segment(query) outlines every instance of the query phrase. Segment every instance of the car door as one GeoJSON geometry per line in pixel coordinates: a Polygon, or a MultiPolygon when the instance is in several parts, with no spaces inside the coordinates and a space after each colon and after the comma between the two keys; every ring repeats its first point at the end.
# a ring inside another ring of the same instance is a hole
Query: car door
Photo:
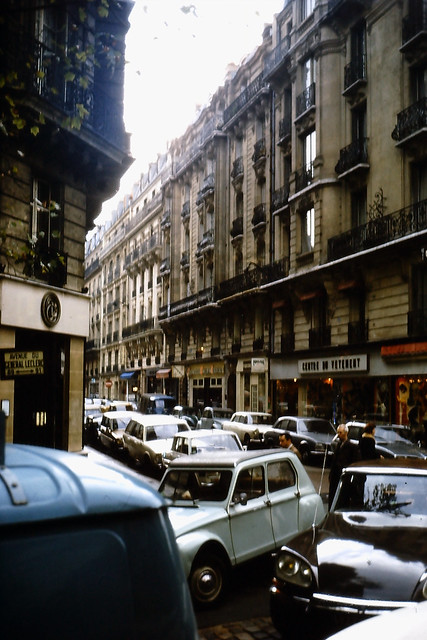
{"type": "Polygon", "coordinates": [[[298,480],[297,471],[289,460],[278,460],[267,463],[267,488],[270,504],[271,524],[276,548],[283,544],[298,532],[299,512],[299,505],[300,501],[298,487],[298,480]]]}
{"type": "Polygon", "coordinates": [[[259,464],[241,469],[237,476],[228,510],[232,542],[236,561],[241,562],[273,549],[274,543],[268,496],[266,491],[265,472],[264,465],[259,464]],[[247,499],[245,504],[238,501],[245,493],[247,499]]]}

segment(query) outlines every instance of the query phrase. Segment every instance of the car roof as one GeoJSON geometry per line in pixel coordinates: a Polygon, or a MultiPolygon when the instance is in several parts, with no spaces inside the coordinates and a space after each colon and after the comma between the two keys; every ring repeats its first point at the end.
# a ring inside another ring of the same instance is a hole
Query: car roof
{"type": "Polygon", "coordinates": [[[272,414],[267,412],[251,411],[236,411],[235,414],[240,415],[246,415],[265,416],[272,416],[272,414]]]}
{"type": "Polygon", "coordinates": [[[182,432],[175,434],[174,438],[198,439],[203,438],[210,437],[217,438],[224,434],[226,435],[230,435],[234,438],[237,438],[236,434],[232,431],[219,429],[198,429],[196,430],[191,430],[182,432]]]}
{"type": "Polygon", "coordinates": [[[408,473],[427,472],[427,460],[422,458],[408,458],[385,458],[380,460],[376,459],[374,460],[360,461],[352,464],[346,469],[370,473],[408,473]]]}
{"type": "Polygon", "coordinates": [[[285,458],[290,458],[295,459],[295,454],[289,451],[283,449],[267,450],[228,451],[222,452],[220,457],[217,452],[212,454],[206,453],[199,454],[196,456],[185,456],[176,459],[170,463],[168,469],[174,468],[184,468],[188,467],[195,468],[235,468],[239,463],[254,460],[258,460],[261,462],[268,459],[285,458]]]}
{"type": "Polygon", "coordinates": [[[137,422],[143,425],[148,426],[154,426],[172,424],[179,424],[184,425],[188,428],[188,423],[183,419],[172,415],[166,414],[146,414],[135,412],[133,419],[137,422]]]}
{"type": "Polygon", "coordinates": [[[130,410],[121,410],[117,411],[107,411],[102,414],[103,416],[104,417],[116,419],[125,418],[130,417],[131,418],[135,417],[139,415],[144,415],[139,412],[138,412],[130,410]]]}
{"type": "Polygon", "coordinates": [[[7,524],[52,520],[79,517],[91,514],[123,513],[149,508],[158,509],[164,505],[157,492],[145,482],[121,469],[116,470],[109,466],[93,462],[80,454],[27,445],[5,444],[5,465],[1,467],[0,494],[0,528],[7,524]]]}

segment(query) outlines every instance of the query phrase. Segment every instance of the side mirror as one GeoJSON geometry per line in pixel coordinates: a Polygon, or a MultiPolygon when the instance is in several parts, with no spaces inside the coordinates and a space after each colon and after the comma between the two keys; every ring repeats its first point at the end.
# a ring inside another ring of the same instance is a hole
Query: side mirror
{"type": "Polygon", "coordinates": [[[236,493],[233,497],[233,501],[232,503],[233,505],[240,504],[244,507],[246,505],[248,501],[248,497],[247,493],[243,492],[242,492],[237,495],[236,493]]]}

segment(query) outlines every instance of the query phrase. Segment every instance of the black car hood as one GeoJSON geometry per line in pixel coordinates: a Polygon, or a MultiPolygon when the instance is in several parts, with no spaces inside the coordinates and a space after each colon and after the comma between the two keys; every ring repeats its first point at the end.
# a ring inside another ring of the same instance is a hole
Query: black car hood
{"type": "Polygon", "coordinates": [[[322,528],[317,531],[313,539],[313,532],[307,532],[294,539],[288,547],[303,555],[318,572],[318,591],[327,594],[355,598],[408,601],[412,599],[414,590],[427,565],[427,538],[426,533],[427,519],[416,516],[406,517],[380,513],[337,512],[329,514],[322,528]]]}

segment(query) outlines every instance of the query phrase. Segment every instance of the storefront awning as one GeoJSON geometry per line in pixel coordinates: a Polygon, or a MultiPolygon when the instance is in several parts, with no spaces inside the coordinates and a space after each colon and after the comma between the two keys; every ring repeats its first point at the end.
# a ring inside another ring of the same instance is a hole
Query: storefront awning
{"type": "Polygon", "coordinates": [[[385,358],[393,358],[412,357],[423,356],[427,354],[427,342],[423,342],[411,343],[394,345],[382,346],[381,349],[381,356],[385,358]]]}
{"type": "Polygon", "coordinates": [[[131,379],[137,377],[138,373],[137,369],[132,371],[125,371],[120,374],[120,379],[131,379]]]}
{"type": "Polygon", "coordinates": [[[156,374],[156,378],[165,378],[169,377],[170,370],[169,368],[167,369],[161,369],[157,370],[156,374]]]}

